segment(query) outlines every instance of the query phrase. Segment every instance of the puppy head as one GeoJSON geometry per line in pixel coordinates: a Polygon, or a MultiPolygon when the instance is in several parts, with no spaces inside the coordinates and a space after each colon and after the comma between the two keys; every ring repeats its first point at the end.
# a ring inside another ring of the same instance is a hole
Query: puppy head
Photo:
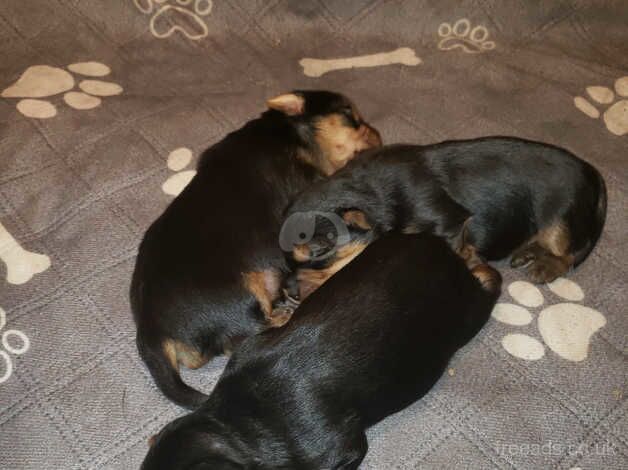
{"type": "Polygon", "coordinates": [[[235,444],[228,437],[221,434],[216,424],[212,420],[193,414],[179,418],[165,426],[163,430],[149,441],[150,449],[141,466],[141,470],[234,470],[243,470],[246,466],[244,459],[236,448],[235,444]]]}
{"type": "Polygon", "coordinates": [[[299,300],[303,300],[334,274],[356,257],[372,240],[374,236],[374,232],[365,215],[361,210],[349,209],[331,213],[316,212],[294,213],[285,221],[280,234],[280,243],[290,264],[296,267],[298,284],[299,300]]]}
{"type": "Polygon", "coordinates": [[[383,145],[377,130],[364,121],[354,104],[342,94],[326,91],[295,91],[291,93],[280,95],[267,101],[268,107],[285,115],[295,127],[302,147],[299,157],[318,168],[323,174],[330,175],[342,167],[360,151],[383,145]]]}

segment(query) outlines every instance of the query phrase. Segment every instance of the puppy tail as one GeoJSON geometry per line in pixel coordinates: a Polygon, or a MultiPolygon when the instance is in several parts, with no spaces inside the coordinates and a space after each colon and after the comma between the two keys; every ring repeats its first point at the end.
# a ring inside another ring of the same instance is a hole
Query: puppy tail
{"type": "Polygon", "coordinates": [[[605,182],[602,176],[598,171],[594,169],[596,175],[597,187],[597,202],[591,223],[592,229],[591,236],[586,246],[574,254],[574,266],[578,265],[585,260],[596,245],[602,233],[606,218],[607,206],[607,190],[605,182]]]}
{"type": "Polygon", "coordinates": [[[137,345],[139,353],[149,370],[158,387],[165,396],[178,405],[191,410],[196,409],[207,400],[208,396],[186,384],[180,376],[176,348],[173,341],[153,331],[148,331],[138,328],[137,339],[137,345]]]}

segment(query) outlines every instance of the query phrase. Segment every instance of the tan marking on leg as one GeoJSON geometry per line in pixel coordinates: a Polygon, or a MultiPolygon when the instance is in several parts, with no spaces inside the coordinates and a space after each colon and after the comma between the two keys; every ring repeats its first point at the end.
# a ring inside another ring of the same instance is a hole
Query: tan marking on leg
{"type": "Polygon", "coordinates": [[[205,356],[195,348],[189,345],[173,339],[165,339],[162,346],[165,355],[168,361],[174,369],[179,370],[179,363],[190,369],[196,369],[201,367],[209,361],[209,357],[205,356]]]}
{"type": "Polygon", "coordinates": [[[486,291],[493,292],[498,292],[501,288],[501,283],[502,279],[500,273],[496,270],[487,264],[479,264],[474,267],[471,270],[472,275],[478,279],[482,286],[486,291]]]}
{"type": "Polygon", "coordinates": [[[570,236],[569,231],[565,224],[562,221],[543,228],[539,231],[535,238],[538,243],[556,257],[562,257],[568,255],[570,243],[570,236]]]}
{"type": "Polygon", "coordinates": [[[472,270],[479,265],[485,264],[484,262],[478,254],[476,249],[473,245],[465,244],[458,253],[460,257],[464,260],[468,268],[468,269],[472,270]]]}
{"type": "Polygon", "coordinates": [[[568,272],[573,263],[574,258],[570,253],[563,256],[556,256],[545,247],[541,245],[539,240],[536,240],[518,249],[514,252],[510,263],[513,268],[525,268],[531,280],[536,283],[546,283],[552,281],[568,272]]]}
{"type": "Polygon", "coordinates": [[[271,314],[267,317],[270,327],[277,328],[282,326],[288,322],[294,312],[294,309],[283,307],[279,307],[272,310],[271,314]]]}
{"type": "Polygon", "coordinates": [[[268,269],[261,271],[256,271],[248,272],[243,274],[244,284],[245,288],[257,299],[267,321],[272,325],[279,320],[273,316],[273,302],[280,296],[281,288],[281,276],[279,272],[273,269],[268,269]]]}
{"type": "Polygon", "coordinates": [[[189,345],[177,341],[176,343],[177,358],[178,362],[184,366],[189,369],[197,369],[203,366],[209,361],[209,357],[204,355],[199,351],[195,348],[189,345]]]}
{"type": "Polygon", "coordinates": [[[174,369],[179,370],[179,365],[177,357],[177,353],[176,342],[171,339],[165,339],[162,344],[162,348],[165,356],[170,364],[174,369]]]}

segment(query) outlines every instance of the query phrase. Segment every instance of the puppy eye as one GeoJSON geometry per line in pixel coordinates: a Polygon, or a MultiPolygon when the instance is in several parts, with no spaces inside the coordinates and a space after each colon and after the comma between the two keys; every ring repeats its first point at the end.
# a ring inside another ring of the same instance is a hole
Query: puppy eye
{"type": "Polygon", "coordinates": [[[348,121],[350,125],[357,128],[360,124],[357,119],[356,119],[352,108],[350,107],[346,107],[341,109],[341,113],[348,121]]]}

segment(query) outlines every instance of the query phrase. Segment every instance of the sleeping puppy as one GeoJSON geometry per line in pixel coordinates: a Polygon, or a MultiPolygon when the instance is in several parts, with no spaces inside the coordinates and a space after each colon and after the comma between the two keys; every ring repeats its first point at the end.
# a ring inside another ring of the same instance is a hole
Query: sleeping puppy
{"type": "Polygon", "coordinates": [[[200,405],[207,396],[183,383],[178,370],[180,364],[190,368],[200,367],[213,356],[230,350],[240,341],[269,327],[279,326],[289,318],[290,309],[273,307],[280,303],[282,277],[287,270],[284,256],[277,242],[283,211],[292,197],[314,181],[332,174],[361,150],[381,144],[379,133],[364,121],[353,104],[341,94],[323,91],[301,91],[279,96],[268,101],[269,110],[205,151],[199,160],[197,175],[148,230],[140,246],[130,292],[132,309],[137,326],[137,343],[140,354],[162,392],[175,403],[190,408],[200,405]]]}
{"type": "MultiPolygon", "coordinates": [[[[598,171],[589,164],[563,149],[541,143],[506,137],[489,137],[464,141],[450,141],[428,146],[395,145],[367,152],[330,178],[306,189],[290,206],[282,233],[303,235],[292,239],[292,258],[304,268],[298,275],[305,293],[310,292],[358,253],[374,238],[390,230],[408,233],[429,232],[445,237],[454,249],[467,251],[483,259],[493,260],[511,256],[511,265],[516,268],[525,267],[530,280],[539,283],[552,281],[583,261],[594,247],[602,231],[606,212],[606,191],[604,182],[598,171]],[[343,217],[350,234],[348,244],[326,241],[326,226],[315,221],[313,214],[343,217]],[[327,257],[320,256],[325,249],[331,251],[327,257]],[[465,243],[460,243],[464,227],[465,243]]],[[[291,245],[286,239],[281,246],[291,245]]]]}
{"type": "Polygon", "coordinates": [[[208,400],[196,411],[169,424],[156,436],[141,468],[145,470],[208,469],[356,469],[365,456],[367,449],[366,428],[407,406],[427,393],[443,373],[452,355],[472,338],[485,324],[500,292],[501,279],[499,273],[487,265],[476,265],[472,272],[442,239],[428,234],[409,235],[389,234],[374,242],[359,256],[303,302],[286,325],[246,339],[234,354],[208,400]]]}

